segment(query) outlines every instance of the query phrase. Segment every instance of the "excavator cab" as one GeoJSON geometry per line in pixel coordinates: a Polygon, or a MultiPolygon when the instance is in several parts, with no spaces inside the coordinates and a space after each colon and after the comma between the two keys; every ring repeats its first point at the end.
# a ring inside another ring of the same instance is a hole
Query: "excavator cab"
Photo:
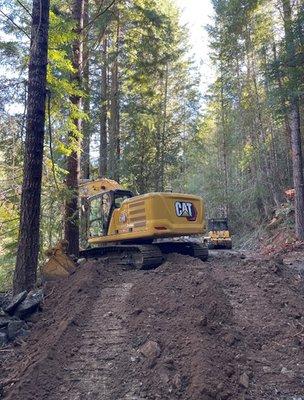
{"type": "Polygon", "coordinates": [[[87,228],[86,233],[87,239],[97,237],[103,236],[107,236],[112,215],[115,209],[119,209],[124,201],[128,199],[133,197],[133,192],[126,190],[111,190],[105,192],[101,194],[95,195],[87,199],[85,218],[87,219],[87,228]]]}

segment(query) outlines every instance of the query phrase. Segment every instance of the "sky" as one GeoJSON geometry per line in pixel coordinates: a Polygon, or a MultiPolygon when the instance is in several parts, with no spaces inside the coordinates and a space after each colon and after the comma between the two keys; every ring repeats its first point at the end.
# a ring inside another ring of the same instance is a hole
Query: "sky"
{"type": "Polygon", "coordinates": [[[190,43],[192,47],[189,54],[193,54],[201,74],[201,89],[203,95],[209,84],[213,81],[214,75],[209,58],[208,35],[204,27],[207,25],[212,23],[213,8],[212,7],[211,0],[174,0],[181,11],[181,22],[188,27],[190,38],[190,43]]]}

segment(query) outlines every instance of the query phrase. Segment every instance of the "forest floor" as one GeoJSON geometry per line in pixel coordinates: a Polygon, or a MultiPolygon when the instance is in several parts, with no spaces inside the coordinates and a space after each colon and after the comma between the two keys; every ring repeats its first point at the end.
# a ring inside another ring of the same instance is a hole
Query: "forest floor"
{"type": "Polygon", "coordinates": [[[304,249],[298,248],[296,252],[287,252],[274,258],[248,254],[246,258],[237,252],[213,251],[207,264],[190,257],[172,254],[162,266],[152,271],[134,271],[95,262],[85,264],[67,280],[48,284],[43,312],[33,317],[30,336],[0,351],[0,372],[4,398],[18,400],[164,400],[168,399],[197,400],[225,399],[238,400],[304,400],[304,249]]]}

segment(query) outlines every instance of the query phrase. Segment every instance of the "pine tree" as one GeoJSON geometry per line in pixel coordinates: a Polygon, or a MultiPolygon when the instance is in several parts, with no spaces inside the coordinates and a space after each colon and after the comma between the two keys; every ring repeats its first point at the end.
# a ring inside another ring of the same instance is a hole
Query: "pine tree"
{"type": "Polygon", "coordinates": [[[40,207],[43,153],[45,121],[46,91],[47,58],[48,50],[49,10],[49,1],[46,0],[41,3],[39,0],[33,0],[32,18],[31,41],[29,68],[28,99],[26,126],[25,151],[24,162],[24,171],[21,201],[19,242],[14,279],[14,292],[17,293],[23,290],[28,290],[33,288],[36,282],[39,246],[40,207]]]}
{"type": "MultiPolygon", "coordinates": [[[[69,134],[69,138],[72,149],[67,159],[67,173],[66,184],[69,191],[69,196],[66,201],[65,226],[65,239],[68,243],[68,253],[77,256],[79,252],[79,184],[80,162],[80,136],[82,129],[81,108],[82,110],[82,95],[79,93],[70,97],[72,107],[72,125],[69,134]]],[[[83,76],[83,41],[82,36],[84,20],[84,0],[74,0],[72,14],[75,26],[74,28],[75,36],[73,44],[73,64],[74,72],[71,76],[71,80],[75,86],[81,89],[83,76]]]]}
{"type": "Polygon", "coordinates": [[[292,155],[293,167],[293,177],[295,192],[295,211],[296,233],[299,240],[304,240],[304,179],[302,145],[301,128],[301,120],[300,111],[299,96],[297,92],[300,76],[296,58],[295,40],[292,13],[292,8],[290,0],[282,0],[283,11],[284,19],[285,39],[288,68],[289,90],[290,92],[289,97],[290,101],[289,108],[289,117],[290,123],[292,155]]]}

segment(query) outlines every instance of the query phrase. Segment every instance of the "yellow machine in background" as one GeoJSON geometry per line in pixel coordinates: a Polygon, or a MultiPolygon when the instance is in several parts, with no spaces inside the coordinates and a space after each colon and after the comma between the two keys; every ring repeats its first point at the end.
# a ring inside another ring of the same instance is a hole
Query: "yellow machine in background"
{"type": "MultiPolygon", "coordinates": [[[[125,189],[116,182],[108,179],[98,179],[100,180],[83,182],[80,186],[81,211],[80,238],[81,249],[79,257],[88,258],[103,258],[112,259],[118,264],[129,265],[139,269],[156,267],[162,263],[166,254],[174,252],[198,258],[204,261],[208,259],[208,248],[205,244],[189,239],[189,236],[202,235],[206,229],[204,205],[200,197],[185,194],[173,193],[152,193],[139,196],[134,196],[132,192],[125,189]]],[[[67,276],[74,268],[74,264],[65,253],[65,247],[60,245],[50,251],[48,260],[42,268],[42,272],[47,278],[67,276]]]]}
{"type": "Polygon", "coordinates": [[[220,248],[228,249],[232,249],[232,241],[228,225],[228,218],[221,218],[219,219],[208,219],[208,237],[205,238],[208,243],[208,247],[211,249],[220,248]]]}

